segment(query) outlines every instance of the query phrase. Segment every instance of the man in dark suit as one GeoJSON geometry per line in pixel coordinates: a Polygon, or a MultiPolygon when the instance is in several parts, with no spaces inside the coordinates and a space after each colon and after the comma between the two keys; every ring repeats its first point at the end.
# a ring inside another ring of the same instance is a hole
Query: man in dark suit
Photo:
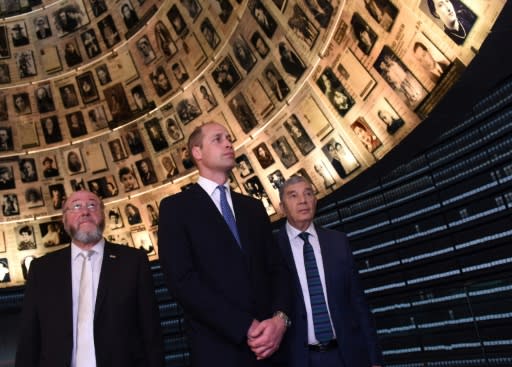
{"type": "Polygon", "coordinates": [[[165,198],[160,205],[159,245],[160,259],[169,289],[184,309],[191,352],[192,367],[212,366],[235,367],[268,366],[270,362],[268,358],[277,350],[288,323],[287,315],[290,301],[288,272],[277,247],[273,242],[268,218],[261,202],[229,190],[228,175],[235,164],[235,155],[230,135],[224,126],[213,122],[209,122],[195,129],[189,137],[188,148],[199,171],[200,177],[197,183],[181,193],[165,198]]]}
{"type": "Polygon", "coordinates": [[[102,236],[105,222],[103,202],[90,191],[76,191],[63,203],[63,221],[65,230],[72,238],[71,245],[34,260],[31,265],[27,281],[15,367],[44,366],[98,367],[105,366],[113,367],[140,366],[163,367],[164,360],[159,318],[148,260],[144,251],[113,244],[105,241],[102,236]]]}
{"type": "Polygon", "coordinates": [[[293,287],[295,291],[295,308],[291,317],[292,326],[283,343],[287,354],[289,366],[298,367],[361,367],[378,366],[382,364],[382,356],[372,318],[364,297],[347,239],[343,233],[318,227],[312,223],[315,214],[316,200],[311,183],[301,176],[292,176],[280,188],[281,209],[287,217],[287,222],[277,235],[280,248],[293,275],[293,287]]]}

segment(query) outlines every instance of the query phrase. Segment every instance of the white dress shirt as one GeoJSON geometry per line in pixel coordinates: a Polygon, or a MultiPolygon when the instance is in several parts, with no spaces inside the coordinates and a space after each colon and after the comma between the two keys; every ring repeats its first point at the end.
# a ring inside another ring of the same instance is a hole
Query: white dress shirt
{"type": "MultiPolygon", "coordinates": [[[[291,248],[296,268],[302,291],[307,315],[308,335],[308,344],[317,344],[319,343],[315,336],[311,304],[308,285],[304,262],[304,255],[303,250],[304,242],[298,235],[303,232],[294,227],[287,221],[285,225],[291,248]]],[[[325,301],[328,306],[328,295],[326,289],[324,269],[320,245],[317,233],[313,224],[311,224],[304,232],[309,233],[309,241],[313,248],[314,253],[325,298],[325,301]]],[[[331,318],[329,307],[327,307],[331,324],[331,328],[333,329],[333,335],[335,335],[334,329],[332,326],[332,316],[331,318]]]]}
{"type": "MultiPolygon", "coordinates": [[[[72,283],[73,326],[73,347],[71,367],[75,367],[76,353],[77,327],[78,307],[79,297],[80,281],[82,266],[82,262],[84,261],[85,257],[80,256],[80,253],[86,252],[73,243],[71,245],[71,261],[72,283]]],[[[105,242],[103,239],[91,248],[95,253],[91,256],[93,281],[93,305],[95,305],[103,257],[105,242]]]]}
{"type": "MultiPolygon", "coordinates": [[[[214,203],[222,216],[222,212],[220,204],[220,192],[218,188],[219,184],[215,182],[204,177],[200,176],[197,183],[210,197],[214,203]]],[[[228,203],[230,208],[233,213],[234,218],[236,218],[233,207],[230,188],[230,187],[227,181],[223,186],[226,188],[226,194],[228,203]]]]}

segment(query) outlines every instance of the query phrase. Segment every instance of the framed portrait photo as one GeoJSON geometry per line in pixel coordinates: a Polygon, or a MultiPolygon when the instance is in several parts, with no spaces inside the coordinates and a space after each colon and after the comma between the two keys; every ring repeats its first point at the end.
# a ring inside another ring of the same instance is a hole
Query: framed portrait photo
{"type": "Polygon", "coordinates": [[[98,100],[99,97],[95,82],[91,70],[77,76],[76,79],[78,87],[82,100],[86,104],[91,103],[98,100]]]}

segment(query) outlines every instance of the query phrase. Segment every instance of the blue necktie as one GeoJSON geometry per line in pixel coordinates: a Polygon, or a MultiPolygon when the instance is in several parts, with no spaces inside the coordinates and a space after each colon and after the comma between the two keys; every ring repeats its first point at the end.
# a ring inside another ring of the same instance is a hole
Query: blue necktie
{"type": "Polygon", "coordinates": [[[237,228],[235,219],[232,211],[227,200],[226,187],[220,184],[218,187],[220,194],[220,205],[222,214],[228,226],[240,247],[241,245],[237,228]]]}
{"type": "Polygon", "coordinates": [[[311,304],[313,320],[315,335],[319,343],[326,343],[334,338],[324,294],[321,282],[313,248],[308,239],[309,233],[303,232],[298,235],[304,242],[303,250],[304,256],[304,262],[306,273],[311,304]]]}

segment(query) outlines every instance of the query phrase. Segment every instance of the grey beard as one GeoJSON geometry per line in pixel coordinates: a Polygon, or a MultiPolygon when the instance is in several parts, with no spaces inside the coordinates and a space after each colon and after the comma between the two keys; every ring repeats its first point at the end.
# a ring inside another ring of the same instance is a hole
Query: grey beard
{"type": "Polygon", "coordinates": [[[99,227],[95,229],[97,230],[88,232],[77,230],[71,229],[70,234],[72,238],[77,240],[78,241],[85,244],[94,244],[98,242],[102,239],[102,232],[99,227]]]}

